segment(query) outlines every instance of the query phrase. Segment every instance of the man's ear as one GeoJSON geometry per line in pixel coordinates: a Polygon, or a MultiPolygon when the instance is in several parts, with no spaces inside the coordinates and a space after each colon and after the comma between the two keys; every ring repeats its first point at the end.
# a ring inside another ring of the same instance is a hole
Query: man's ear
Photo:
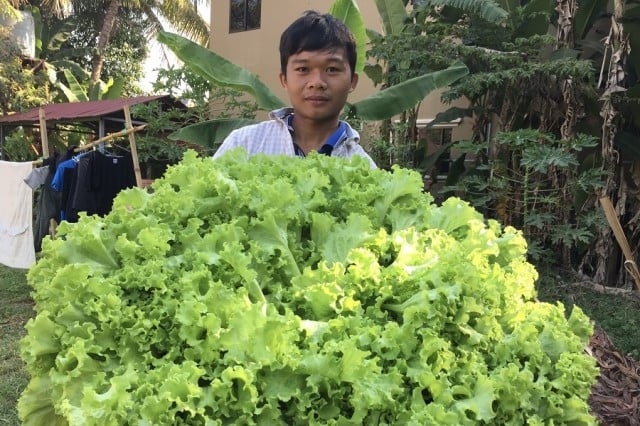
{"type": "Polygon", "coordinates": [[[280,72],[279,75],[279,79],[280,83],[284,89],[287,89],[287,83],[286,76],[284,73],[280,72]]]}
{"type": "Polygon", "coordinates": [[[359,74],[354,72],[351,79],[351,85],[350,92],[354,90],[355,90],[356,87],[359,80],[359,74]]]}

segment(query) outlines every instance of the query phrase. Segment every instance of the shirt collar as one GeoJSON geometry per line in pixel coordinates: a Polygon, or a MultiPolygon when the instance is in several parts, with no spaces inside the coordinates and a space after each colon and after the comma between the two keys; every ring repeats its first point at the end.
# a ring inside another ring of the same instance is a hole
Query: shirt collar
{"type": "MultiPolygon", "coordinates": [[[[347,124],[343,121],[339,121],[338,127],[329,137],[318,151],[320,153],[330,156],[336,144],[345,138],[347,134],[347,124]]],[[[286,121],[288,129],[291,134],[293,139],[294,130],[292,122],[294,117],[293,110],[285,107],[288,113],[280,117],[286,121]]],[[[304,153],[297,144],[293,142],[295,154],[304,158],[304,153]]],[[[277,110],[274,114],[281,111],[283,110],[277,110]]]]}

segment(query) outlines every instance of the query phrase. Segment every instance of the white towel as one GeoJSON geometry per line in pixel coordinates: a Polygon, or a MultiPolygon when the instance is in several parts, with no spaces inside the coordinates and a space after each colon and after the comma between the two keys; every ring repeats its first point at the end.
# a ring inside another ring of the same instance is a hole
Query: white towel
{"type": "Polygon", "coordinates": [[[0,161],[0,263],[13,268],[27,269],[35,263],[35,252],[32,227],[33,191],[24,181],[30,174],[32,170],[32,162],[14,162],[0,161]]]}

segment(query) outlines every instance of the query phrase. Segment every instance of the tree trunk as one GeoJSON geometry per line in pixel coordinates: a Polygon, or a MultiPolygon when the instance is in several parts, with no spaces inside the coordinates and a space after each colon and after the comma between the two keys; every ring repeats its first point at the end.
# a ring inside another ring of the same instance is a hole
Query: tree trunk
{"type": "Polygon", "coordinates": [[[100,79],[100,78],[105,57],[105,52],[109,42],[113,29],[115,25],[120,4],[120,0],[111,0],[108,5],[103,23],[99,36],[97,50],[92,61],[91,86],[95,85],[100,79]]]}
{"type": "MultiPolygon", "coordinates": [[[[577,99],[576,90],[576,85],[573,80],[569,78],[559,82],[559,86],[562,93],[563,101],[564,118],[560,128],[560,136],[562,141],[569,141],[575,137],[575,130],[577,121],[577,117],[581,112],[580,108],[581,102],[577,99]]],[[[573,24],[577,7],[577,0],[557,0],[556,10],[558,13],[558,30],[556,44],[556,49],[559,50],[563,48],[574,49],[574,29],[573,24]]],[[[567,186],[566,181],[560,183],[556,182],[557,188],[561,195],[563,202],[565,202],[573,204],[573,197],[567,186]]],[[[571,265],[571,249],[566,245],[562,245],[562,260],[565,265],[571,265]]],[[[571,219],[568,215],[568,211],[563,210],[561,214],[560,223],[565,224],[569,223],[571,219]]]]}

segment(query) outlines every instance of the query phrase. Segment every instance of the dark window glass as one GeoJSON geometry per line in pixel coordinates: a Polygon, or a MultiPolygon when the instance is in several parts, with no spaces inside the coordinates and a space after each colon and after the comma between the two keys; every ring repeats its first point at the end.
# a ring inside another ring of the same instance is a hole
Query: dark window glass
{"type": "MultiPolygon", "coordinates": [[[[418,135],[420,139],[425,141],[426,143],[427,154],[431,154],[437,151],[442,146],[450,142],[452,138],[452,128],[442,127],[444,128],[434,128],[418,127],[418,135]]],[[[449,171],[451,160],[450,148],[447,148],[440,156],[436,164],[437,171],[439,175],[446,175],[449,171]]]]}
{"type": "Polygon", "coordinates": [[[229,32],[237,32],[251,30],[260,28],[261,14],[261,0],[230,0],[230,17],[229,32]]]}

